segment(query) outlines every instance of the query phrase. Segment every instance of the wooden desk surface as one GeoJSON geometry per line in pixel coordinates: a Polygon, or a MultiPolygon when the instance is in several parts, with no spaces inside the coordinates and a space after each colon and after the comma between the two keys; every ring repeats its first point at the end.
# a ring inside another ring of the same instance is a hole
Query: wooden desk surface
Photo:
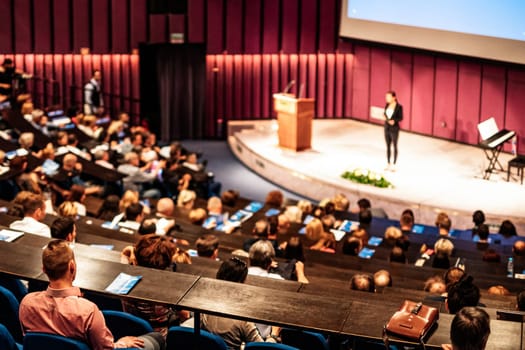
{"type": "Polygon", "coordinates": [[[292,292],[280,291],[241,284],[205,278],[201,278],[178,304],[183,308],[215,315],[247,320],[257,320],[257,322],[298,328],[331,333],[339,333],[350,311],[351,302],[327,297],[313,296],[307,296],[292,292]]]}

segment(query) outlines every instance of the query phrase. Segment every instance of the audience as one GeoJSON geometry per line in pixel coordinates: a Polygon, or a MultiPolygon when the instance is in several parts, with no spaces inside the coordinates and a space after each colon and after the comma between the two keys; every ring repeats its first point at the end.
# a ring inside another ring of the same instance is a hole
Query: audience
{"type": "Polygon", "coordinates": [[[134,152],[130,152],[125,155],[126,163],[119,166],[117,169],[120,173],[127,174],[123,179],[123,186],[125,190],[130,190],[139,192],[142,198],[159,198],[161,193],[157,188],[151,187],[152,182],[156,181],[159,170],[163,168],[165,164],[164,162],[159,162],[159,166],[153,168],[153,162],[146,163],[144,166],[140,167],[140,159],[138,154],[134,152]],[[148,183],[150,188],[147,188],[148,183]]]}
{"type": "MultiPolygon", "coordinates": [[[[202,328],[221,337],[230,349],[241,349],[242,343],[255,342],[268,342],[275,343],[279,338],[280,328],[276,327],[271,327],[271,334],[264,340],[255,324],[251,322],[244,321],[203,314],[201,320],[201,324],[202,328]]],[[[220,267],[215,278],[221,280],[239,283],[244,283],[248,274],[248,270],[245,262],[234,257],[223,262],[220,267]]]]}
{"type": "Polygon", "coordinates": [[[41,222],[44,218],[46,214],[46,208],[44,200],[41,195],[33,194],[28,194],[22,204],[24,216],[22,220],[18,220],[11,223],[9,227],[12,229],[46,237],[51,238],[50,227],[41,222]]]}
{"type": "Polygon", "coordinates": [[[484,350],[490,335],[490,318],[486,311],[477,307],[464,307],[455,316],[450,327],[450,339],[452,344],[443,345],[443,349],[448,350],[484,350]]]}
{"type": "Polygon", "coordinates": [[[478,306],[480,298],[480,291],[478,287],[473,284],[473,280],[472,276],[466,276],[454,283],[448,287],[448,292],[446,302],[446,307],[450,314],[455,314],[464,307],[470,306],[473,307],[478,306]]]}
{"type": "Polygon", "coordinates": [[[77,270],[74,254],[68,243],[61,240],[53,240],[45,248],[42,254],[43,269],[49,280],[49,287],[44,291],[31,293],[25,296],[20,304],[19,317],[23,332],[37,332],[55,334],[83,341],[95,350],[119,348],[139,348],[156,350],[165,348],[165,341],[161,334],[151,333],[138,337],[127,336],[115,341],[111,332],[106,326],[103,315],[95,304],[83,298],[80,289],[73,286],[77,270]]]}
{"type": "Polygon", "coordinates": [[[375,286],[373,277],[369,275],[365,274],[356,274],[351,278],[350,285],[351,289],[353,290],[367,292],[375,293],[375,286]]]}
{"type": "Polygon", "coordinates": [[[197,239],[195,244],[197,251],[199,257],[203,257],[210,258],[216,260],[218,259],[219,245],[219,241],[218,237],[212,234],[205,234],[197,239]]]}

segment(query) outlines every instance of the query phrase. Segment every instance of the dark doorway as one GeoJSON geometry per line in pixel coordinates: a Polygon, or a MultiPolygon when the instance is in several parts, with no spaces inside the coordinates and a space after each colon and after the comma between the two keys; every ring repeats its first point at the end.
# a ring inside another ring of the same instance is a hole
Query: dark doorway
{"type": "Polygon", "coordinates": [[[140,46],[140,70],[141,118],[147,120],[152,131],[156,133],[160,140],[167,142],[172,140],[189,139],[203,139],[204,128],[206,81],[206,50],[203,44],[145,44],[140,46]]]}

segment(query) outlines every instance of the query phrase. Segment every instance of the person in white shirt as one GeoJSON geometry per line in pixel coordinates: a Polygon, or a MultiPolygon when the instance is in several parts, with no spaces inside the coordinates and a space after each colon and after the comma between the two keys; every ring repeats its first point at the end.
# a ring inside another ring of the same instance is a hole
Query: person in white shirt
{"type": "Polygon", "coordinates": [[[252,245],[249,251],[249,256],[250,266],[248,269],[248,274],[251,275],[270,278],[283,280],[284,278],[280,275],[273,273],[268,272],[272,266],[275,255],[275,251],[271,242],[267,240],[259,240],[252,245]]]}
{"type": "Polygon", "coordinates": [[[45,216],[46,208],[44,199],[42,196],[35,194],[31,194],[23,203],[24,219],[15,221],[10,224],[10,228],[16,230],[51,238],[50,228],[45,224],[40,222],[45,216]]]}

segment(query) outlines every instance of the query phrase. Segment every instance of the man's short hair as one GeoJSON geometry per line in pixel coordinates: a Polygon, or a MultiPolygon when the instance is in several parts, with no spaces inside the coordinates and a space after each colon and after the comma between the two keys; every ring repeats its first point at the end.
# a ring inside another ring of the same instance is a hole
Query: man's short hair
{"type": "Polygon", "coordinates": [[[68,217],[60,217],[55,219],[50,227],[51,234],[52,238],[57,239],[66,240],[67,236],[73,232],[75,224],[75,222],[72,218],[68,217]]]}
{"type": "Polygon", "coordinates": [[[219,268],[215,277],[220,280],[224,280],[232,282],[244,283],[248,274],[248,270],[247,265],[244,261],[236,257],[233,257],[224,261],[219,268]]]}
{"type": "Polygon", "coordinates": [[[516,241],[513,245],[513,254],[516,256],[525,256],[525,242],[521,241],[516,241]]]}
{"type": "Polygon", "coordinates": [[[445,292],[446,290],[446,286],[443,279],[439,276],[435,276],[428,278],[425,282],[424,287],[424,291],[435,294],[441,294],[445,292]]]}
{"type": "Polygon", "coordinates": [[[250,248],[249,253],[250,265],[253,266],[259,267],[266,270],[269,268],[275,256],[275,251],[271,242],[267,240],[259,240],[253,244],[250,248]]]}
{"type": "Polygon", "coordinates": [[[412,216],[410,213],[405,212],[401,215],[400,222],[400,226],[405,227],[412,227],[414,224],[414,217],[412,212],[412,216]]]}
{"type": "Polygon", "coordinates": [[[128,152],[130,153],[126,153],[124,157],[126,163],[130,163],[136,159],[139,159],[139,157],[137,153],[135,152],[128,152]]]}
{"type": "Polygon", "coordinates": [[[499,231],[500,234],[506,237],[515,236],[517,235],[517,233],[515,225],[509,220],[504,220],[501,224],[499,231]]]}
{"type": "Polygon", "coordinates": [[[447,286],[447,290],[453,284],[459,281],[463,278],[465,274],[464,270],[458,267],[450,267],[444,274],[443,278],[446,286],[447,286]]]}
{"type": "Polygon", "coordinates": [[[402,248],[398,246],[394,246],[391,251],[390,256],[390,262],[406,263],[407,262],[407,258],[405,253],[403,249],[402,248]]]}
{"type": "Polygon", "coordinates": [[[74,255],[73,250],[69,247],[68,243],[62,240],[51,240],[45,248],[42,254],[42,259],[43,267],[44,271],[48,277],[51,281],[59,279],[64,276],[68,269],[70,261],[74,259],[74,255]]]}
{"type": "Polygon", "coordinates": [[[239,197],[239,192],[234,190],[231,190],[231,189],[222,193],[221,197],[222,203],[226,205],[231,207],[235,206],[236,203],[239,197]]]}
{"type": "Polygon", "coordinates": [[[265,238],[268,237],[269,231],[269,223],[267,219],[259,219],[255,224],[253,230],[253,234],[261,238],[265,238]]]}
{"type": "Polygon", "coordinates": [[[374,273],[374,283],[376,287],[387,287],[387,286],[391,287],[392,285],[392,278],[390,273],[386,270],[382,269],[374,273]]]}
{"type": "Polygon", "coordinates": [[[133,203],[128,206],[125,211],[126,220],[131,221],[135,221],[137,217],[143,213],[143,205],[139,203],[133,203]]]}
{"type": "Polygon", "coordinates": [[[487,240],[489,236],[489,229],[488,225],[484,224],[480,224],[477,228],[477,233],[480,239],[483,240],[487,240]]]}
{"type": "Polygon", "coordinates": [[[143,219],[141,223],[137,232],[140,235],[144,235],[156,233],[157,227],[155,221],[152,219],[143,219]]]}
{"type": "Polygon", "coordinates": [[[525,289],[524,289],[517,294],[517,309],[520,311],[525,311],[525,289]]]}
{"type": "Polygon", "coordinates": [[[490,318],[486,311],[477,307],[463,307],[456,315],[451,323],[450,332],[450,338],[454,349],[459,350],[481,350],[485,349],[488,338],[490,334],[490,318]]]}
{"type": "Polygon", "coordinates": [[[209,198],[207,203],[207,207],[208,211],[217,211],[222,210],[222,202],[220,198],[216,196],[212,196],[214,197],[209,198]]]}
{"type": "Polygon", "coordinates": [[[451,285],[448,289],[447,303],[449,312],[452,314],[455,314],[464,307],[471,306],[473,307],[478,305],[480,298],[480,291],[478,287],[473,284],[473,276],[466,276],[459,281],[451,285]]]}
{"type": "Polygon", "coordinates": [[[348,199],[344,194],[340,193],[339,192],[332,200],[333,204],[334,202],[335,210],[341,211],[345,211],[345,212],[349,210],[350,203],[348,199]]]}
{"type": "Polygon", "coordinates": [[[452,224],[452,223],[449,217],[446,213],[441,212],[441,213],[438,214],[436,220],[436,225],[439,229],[443,229],[447,231],[447,232],[450,231],[452,224]]]}
{"type": "Polygon", "coordinates": [[[172,216],[174,211],[175,205],[172,199],[167,197],[163,197],[165,198],[160,198],[158,202],[157,201],[156,209],[157,213],[159,213],[168,216],[172,216]]]}
{"type": "Polygon", "coordinates": [[[358,207],[359,207],[361,211],[367,209],[371,209],[371,201],[366,198],[362,198],[357,201],[358,207]]]}
{"type": "Polygon", "coordinates": [[[219,241],[218,237],[212,234],[206,234],[196,239],[196,245],[198,256],[205,257],[212,257],[215,252],[219,246],[219,241]]]}
{"type": "Polygon", "coordinates": [[[41,195],[35,194],[30,194],[32,195],[28,195],[24,202],[22,203],[24,215],[27,216],[34,214],[37,209],[42,209],[45,205],[44,199],[41,195]]]}
{"type": "Polygon", "coordinates": [[[351,289],[353,290],[369,292],[374,293],[375,291],[375,287],[374,280],[371,275],[363,274],[355,274],[351,279],[351,289]]]}
{"type": "Polygon", "coordinates": [[[344,241],[342,249],[343,254],[347,255],[356,256],[357,256],[360,251],[362,248],[362,240],[356,237],[350,236],[349,238],[344,241]]]}
{"type": "Polygon", "coordinates": [[[443,238],[439,238],[434,245],[434,250],[436,254],[438,254],[445,255],[449,257],[451,256],[454,249],[454,245],[449,239],[443,238]]]}

